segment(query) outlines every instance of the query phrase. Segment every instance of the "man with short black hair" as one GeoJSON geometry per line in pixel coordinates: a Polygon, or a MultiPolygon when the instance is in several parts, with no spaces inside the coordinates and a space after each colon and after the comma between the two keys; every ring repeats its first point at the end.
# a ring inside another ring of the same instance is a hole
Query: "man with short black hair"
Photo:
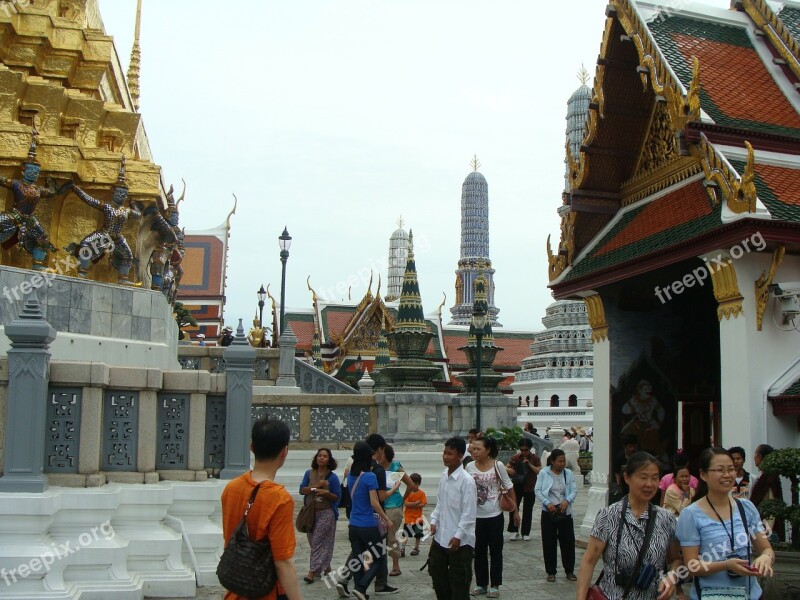
{"type": "Polygon", "coordinates": [[[434,536],[428,558],[428,568],[437,600],[468,600],[470,583],[472,579],[472,564],[474,552],[477,502],[477,493],[475,481],[463,468],[462,460],[466,450],[466,443],[462,438],[454,437],[446,440],[443,455],[443,461],[445,468],[440,478],[436,507],[430,517],[430,534],[434,536]]]}
{"type": "MultiPolygon", "coordinates": [[[[222,519],[224,540],[226,546],[241,521],[254,488],[260,486],[247,518],[248,530],[252,540],[269,539],[278,579],[277,586],[263,599],[274,600],[281,594],[291,600],[301,600],[293,558],[295,546],[294,519],[294,503],[291,496],[283,486],[274,482],[277,472],[283,465],[287,457],[290,434],[288,426],[282,422],[264,417],[256,421],[252,427],[250,448],[255,456],[254,468],[229,482],[222,494],[222,519]]],[[[230,592],[225,599],[236,600],[241,597],[230,592]]]]}
{"type": "Polygon", "coordinates": [[[478,438],[482,437],[482,433],[480,429],[476,428],[471,428],[468,432],[468,437],[466,449],[466,452],[462,461],[462,466],[466,467],[467,464],[473,461],[471,454],[472,450],[472,445],[478,438]]]}
{"type": "Polygon", "coordinates": [[[750,483],[751,478],[749,473],[743,467],[746,457],[746,452],[742,447],[733,446],[728,451],[732,458],[734,467],[736,470],[735,481],[731,493],[734,498],[745,499],[749,499],[750,495],[750,483]]]}

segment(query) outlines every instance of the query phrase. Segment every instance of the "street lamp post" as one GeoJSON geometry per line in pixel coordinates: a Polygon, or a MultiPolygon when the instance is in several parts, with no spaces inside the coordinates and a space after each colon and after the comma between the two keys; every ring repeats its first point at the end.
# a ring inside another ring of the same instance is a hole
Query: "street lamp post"
{"type": "Polygon", "coordinates": [[[263,309],[265,305],[265,301],[267,294],[262,283],[260,288],[257,293],[258,300],[259,314],[259,327],[263,329],[263,309]]]}
{"type": "Polygon", "coordinates": [[[476,359],[477,363],[476,392],[476,428],[481,431],[481,379],[482,357],[482,340],[487,318],[486,313],[482,305],[476,302],[474,306],[472,319],[471,322],[473,327],[476,340],[476,359]]]}
{"type": "Polygon", "coordinates": [[[292,239],[288,232],[287,228],[285,227],[280,237],[279,235],[280,258],[282,265],[281,293],[280,310],[279,331],[279,335],[282,335],[284,331],[285,305],[285,287],[286,265],[289,255],[289,247],[290,249],[292,239]]]}

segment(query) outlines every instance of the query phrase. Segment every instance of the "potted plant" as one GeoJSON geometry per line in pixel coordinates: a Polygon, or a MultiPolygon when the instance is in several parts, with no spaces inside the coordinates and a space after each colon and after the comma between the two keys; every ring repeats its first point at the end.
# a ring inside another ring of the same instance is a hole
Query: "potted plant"
{"type": "Polygon", "coordinates": [[[510,459],[518,450],[520,440],[523,438],[523,431],[519,426],[513,427],[503,427],[499,429],[491,428],[487,428],[484,433],[484,437],[491,437],[497,441],[499,452],[497,459],[506,464],[510,459]]]}
{"type": "Polygon", "coordinates": [[[789,480],[791,493],[791,505],[786,505],[782,498],[764,500],[758,508],[763,519],[781,517],[791,525],[791,544],[774,544],[776,553],[775,574],[773,578],[766,580],[764,588],[765,600],[795,598],[800,587],[800,494],[797,486],[800,481],[800,450],[795,448],[784,448],[775,450],[765,457],[760,466],[762,473],[769,475],[778,475],[789,480]]]}

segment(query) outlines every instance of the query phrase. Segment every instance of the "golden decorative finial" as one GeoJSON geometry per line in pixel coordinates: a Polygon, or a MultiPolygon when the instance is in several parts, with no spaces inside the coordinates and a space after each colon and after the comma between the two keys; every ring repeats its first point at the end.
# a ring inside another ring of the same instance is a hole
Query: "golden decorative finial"
{"type": "Polygon", "coordinates": [[[140,34],[142,0],[137,0],[137,10],[135,28],[135,34],[127,77],[128,86],[133,104],[134,109],[137,113],[139,109],[140,87],[140,69],[141,65],[140,34]]]}
{"type": "Polygon", "coordinates": [[[413,235],[413,229],[410,229],[409,233],[408,244],[408,260],[414,260],[414,256],[413,235]]]}
{"type": "Polygon", "coordinates": [[[379,276],[378,281],[377,288],[375,296],[376,298],[380,296],[381,280],[381,274],[379,271],[379,276]]]}
{"type": "Polygon", "coordinates": [[[401,214],[397,222],[398,228],[402,228],[404,224],[404,221],[401,214]]]}
{"type": "Polygon", "coordinates": [[[578,73],[578,78],[582,85],[586,85],[589,80],[590,75],[589,73],[583,64],[582,64],[581,68],[578,73]]]}
{"type": "Polygon", "coordinates": [[[476,171],[480,168],[481,164],[478,160],[476,155],[474,155],[473,159],[471,162],[471,167],[472,165],[474,171],[476,171]]]}
{"type": "Polygon", "coordinates": [[[234,198],[234,205],[230,212],[229,213],[226,219],[226,227],[229,232],[230,230],[230,221],[231,217],[235,214],[238,203],[238,199],[235,194],[232,193],[232,194],[234,198]]]}

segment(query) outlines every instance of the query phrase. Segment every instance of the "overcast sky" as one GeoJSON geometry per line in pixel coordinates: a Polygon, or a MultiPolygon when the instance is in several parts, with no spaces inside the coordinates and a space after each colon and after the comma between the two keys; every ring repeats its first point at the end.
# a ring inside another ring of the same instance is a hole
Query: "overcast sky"
{"type": "MultiPolygon", "coordinates": [[[[566,101],[579,84],[577,73],[583,63],[592,75],[604,30],[604,0],[562,0],[557,4],[518,0],[225,0],[143,0],[141,110],[156,162],[162,166],[166,185],[186,180],[188,188],[180,219],[189,231],[211,228],[223,223],[236,194],[240,201],[232,223],[228,264],[226,324],[243,317],[248,326],[257,306],[256,291],[263,282],[279,300],[281,269],[277,239],[286,225],[293,239],[287,271],[287,307],[311,307],[307,275],[321,298],[346,299],[349,285],[354,302],[364,296],[369,268],[382,271],[385,294],[388,244],[399,215],[413,231],[424,311],[433,313],[447,293],[446,309],[453,305],[455,270],[459,255],[461,185],[476,153],[489,186],[490,239],[500,323],[511,329],[540,329],[545,308],[552,300],[547,284],[545,242],[549,233],[558,244],[558,208],[563,186],[566,101]]],[[[114,36],[123,67],[127,70],[134,29],[136,0],[99,0],[107,33],[114,36]]],[[[705,0],[706,4],[727,8],[730,0],[705,0]]],[[[663,3],[684,6],[684,0],[663,3]]]]}

